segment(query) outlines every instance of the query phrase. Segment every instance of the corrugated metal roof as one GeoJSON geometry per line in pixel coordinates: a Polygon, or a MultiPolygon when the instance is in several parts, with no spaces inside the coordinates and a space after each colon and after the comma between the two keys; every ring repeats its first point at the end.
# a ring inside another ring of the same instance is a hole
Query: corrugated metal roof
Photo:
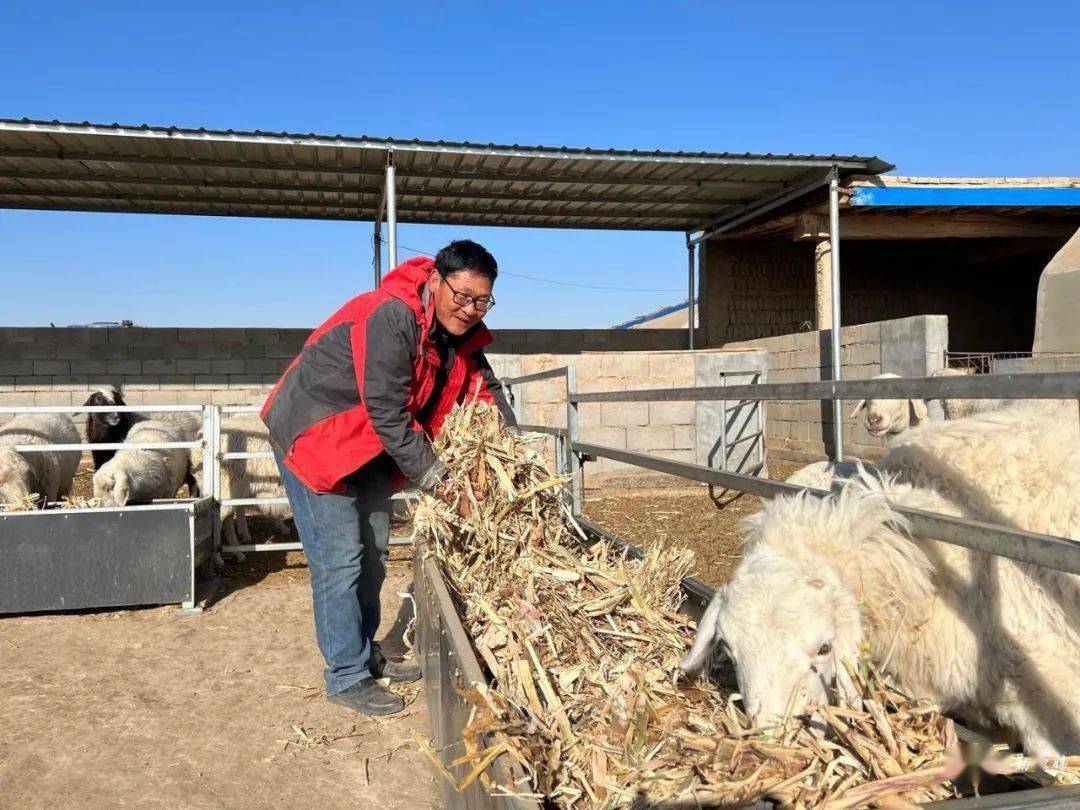
{"type": "Polygon", "coordinates": [[[391,152],[397,169],[398,221],[420,223],[688,231],[741,213],[813,179],[836,164],[846,175],[885,172],[893,167],[875,157],[675,152],[484,144],[348,136],[71,123],[0,119],[0,207],[65,210],[332,219],[372,221],[378,216],[387,157],[391,152]]]}

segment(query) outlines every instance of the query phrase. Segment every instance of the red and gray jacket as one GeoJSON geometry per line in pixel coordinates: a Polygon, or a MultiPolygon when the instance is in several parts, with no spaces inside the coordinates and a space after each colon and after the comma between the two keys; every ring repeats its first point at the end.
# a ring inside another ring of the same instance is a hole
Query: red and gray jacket
{"type": "Polygon", "coordinates": [[[312,333],[298,357],[294,359],[267,398],[261,413],[273,443],[283,451],[285,465],[310,489],[319,493],[344,491],[343,479],[386,451],[404,476],[423,489],[431,491],[446,472],[429,444],[453,406],[476,392],[481,400],[495,403],[506,423],[517,426],[501,385],[481,351],[493,339],[482,323],[460,338],[450,340],[437,324],[426,284],[434,263],[428,258],[414,258],[399,265],[385,277],[380,288],[350,300],[312,333]]]}

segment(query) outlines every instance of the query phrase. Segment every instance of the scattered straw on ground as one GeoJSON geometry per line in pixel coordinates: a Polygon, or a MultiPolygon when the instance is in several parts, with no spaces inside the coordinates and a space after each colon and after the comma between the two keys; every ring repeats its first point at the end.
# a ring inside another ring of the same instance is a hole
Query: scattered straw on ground
{"type": "Polygon", "coordinates": [[[0,512],[13,512],[36,511],[44,508],[77,509],[95,508],[101,505],[97,498],[74,495],[65,496],[64,500],[55,504],[43,505],[41,497],[35,493],[23,497],[13,503],[0,503],[0,512]]]}
{"type": "Polygon", "coordinates": [[[848,669],[863,698],[857,709],[822,708],[812,720],[790,719],[782,729],[752,728],[725,679],[688,682],[677,677],[678,665],[692,641],[693,624],[678,612],[682,599],[680,580],[692,563],[689,551],[655,544],[637,561],[607,542],[588,544],[563,504],[560,480],[551,474],[525,438],[501,431],[495,410],[479,402],[451,413],[436,447],[451,470],[452,503],[424,498],[415,513],[417,532],[430,541],[478,652],[492,675],[492,685],[476,684],[467,696],[475,708],[463,735],[466,755],[456,762],[470,771],[459,787],[478,779],[490,791],[511,792],[509,786],[495,784],[486,768],[504,752],[528,772],[538,793],[561,808],[624,806],[637,801],[684,800],[708,803],[746,803],[764,797],[799,807],[899,806],[953,795],[950,783],[964,768],[952,723],[929,705],[912,702],[891,688],[865,660],[848,669]]]}

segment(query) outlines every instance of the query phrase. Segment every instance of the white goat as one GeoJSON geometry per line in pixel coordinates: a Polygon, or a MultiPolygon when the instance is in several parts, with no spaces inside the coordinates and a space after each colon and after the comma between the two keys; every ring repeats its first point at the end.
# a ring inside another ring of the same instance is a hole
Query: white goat
{"type": "Polygon", "coordinates": [[[77,428],[69,415],[54,413],[18,414],[0,428],[0,503],[16,505],[24,502],[29,496],[37,496],[41,506],[71,492],[74,475],[78,467],[81,455],[79,451],[46,451],[21,454],[11,448],[18,445],[79,444],[80,439],[77,428]]]}
{"type": "Polygon", "coordinates": [[[125,447],[95,472],[93,479],[94,495],[102,506],[115,507],[158,499],[175,498],[189,471],[189,451],[185,449],[144,449],[137,445],[151,443],[182,442],[188,440],[174,425],[155,420],[146,420],[133,425],[124,443],[125,447]]]}
{"type": "MultiPolygon", "coordinates": [[[[996,399],[930,398],[929,402],[940,401],[943,417],[947,422],[979,414],[1002,410],[1020,404],[1037,404],[1043,407],[1069,407],[1069,401],[1037,399],[996,399]]],[[[942,368],[930,373],[930,377],[968,376],[974,373],[971,368],[942,368]]]]}
{"type": "MultiPolygon", "coordinates": [[[[1018,400],[998,399],[950,399],[946,398],[940,400],[945,419],[950,421],[981,413],[1000,410],[1018,402],[1018,400]]],[[[960,376],[966,376],[973,373],[971,369],[942,368],[937,370],[929,376],[933,377],[960,376]]]]}
{"type": "MultiPolygon", "coordinates": [[[[178,433],[182,442],[197,442],[202,440],[203,434],[202,416],[194,412],[180,411],[165,411],[157,414],[153,419],[173,427],[178,433]]],[[[187,484],[189,496],[195,498],[199,497],[200,493],[197,470],[201,470],[202,460],[202,451],[197,448],[189,452],[189,463],[182,482],[187,484]]]]}
{"type": "Polygon", "coordinates": [[[705,662],[716,641],[722,642],[735,663],[746,710],[764,724],[824,701],[834,686],[841,700],[853,694],[840,660],[853,660],[864,641],[874,659],[908,691],[984,724],[988,719],[1015,730],[1029,753],[1040,757],[1080,752],[1080,577],[978,552],[911,534],[892,504],[994,523],[1080,540],[1080,435],[1075,411],[1020,406],[919,429],[880,460],[884,478],[862,471],[838,493],[819,499],[805,495],[775,499],[751,520],[748,549],[731,582],[717,589],[682,668],[693,672],[705,662]]]}
{"type": "Polygon", "coordinates": [[[790,475],[784,482],[800,486],[823,490],[832,490],[835,481],[845,481],[855,476],[860,468],[860,463],[849,460],[840,462],[828,461],[819,461],[806,465],[790,475]]]}
{"type": "MultiPolygon", "coordinates": [[[[273,498],[285,497],[285,490],[274,458],[227,459],[221,463],[221,499],[273,498]]],[[[236,415],[223,421],[221,427],[221,452],[251,452],[270,451],[271,447],[265,425],[257,415],[236,415]]],[[[291,532],[283,518],[289,514],[289,506],[285,504],[269,504],[250,507],[223,506],[221,512],[225,545],[238,545],[237,532],[245,545],[252,540],[246,519],[246,512],[252,510],[273,518],[278,531],[287,537],[291,532]]],[[[245,558],[241,552],[235,552],[239,560],[245,558]]]]}
{"type": "MultiPolygon", "coordinates": [[[[916,426],[928,420],[928,410],[926,402],[918,397],[906,399],[864,399],[859,401],[849,415],[854,419],[862,409],[866,409],[865,427],[870,436],[879,437],[888,435],[893,436],[902,433],[910,427],[916,426]]],[[[899,375],[892,373],[882,373],[871,379],[900,379],[899,375]]]]}

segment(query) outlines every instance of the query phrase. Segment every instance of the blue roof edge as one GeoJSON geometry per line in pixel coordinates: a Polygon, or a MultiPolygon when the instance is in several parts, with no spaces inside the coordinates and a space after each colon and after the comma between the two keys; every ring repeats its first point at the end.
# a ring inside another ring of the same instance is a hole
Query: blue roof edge
{"type": "Polygon", "coordinates": [[[1080,187],[1037,187],[969,186],[965,187],[949,186],[887,186],[883,187],[859,187],[852,189],[850,205],[854,207],[978,207],[982,206],[1051,207],[1071,207],[1080,206],[1080,187]]]}
{"type": "MultiPolygon", "coordinates": [[[[659,318],[688,308],[688,301],[682,301],[636,317],[632,319],[615,325],[610,328],[622,330],[631,328],[645,322],[659,318]]],[[[699,304],[699,300],[696,296],[694,300],[695,305],[699,304]]]]}

